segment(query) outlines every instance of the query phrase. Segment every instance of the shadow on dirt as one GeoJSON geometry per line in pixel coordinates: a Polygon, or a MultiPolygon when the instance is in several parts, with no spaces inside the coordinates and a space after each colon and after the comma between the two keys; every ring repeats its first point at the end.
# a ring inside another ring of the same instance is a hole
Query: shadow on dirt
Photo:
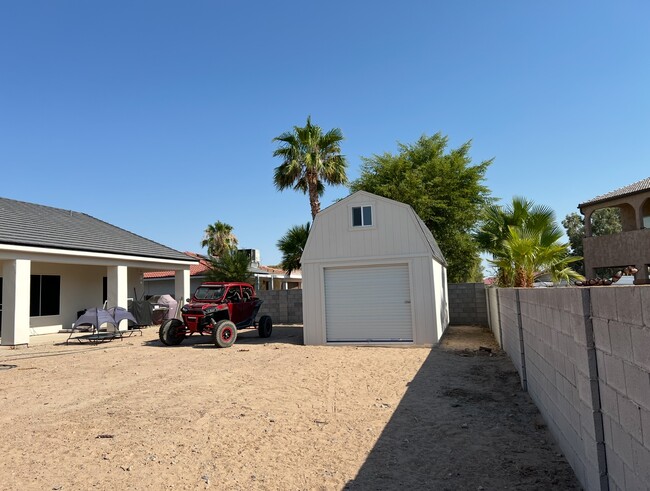
{"type": "Polygon", "coordinates": [[[465,342],[462,349],[451,350],[438,347],[433,349],[417,374],[408,386],[408,390],[355,478],[347,483],[345,489],[429,489],[444,490],[467,489],[581,489],[572,471],[541,422],[538,411],[527,394],[521,391],[518,375],[507,356],[497,350],[479,350],[480,344],[470,349],[465,342]]]}
{"type": "MultiPolygon", "coordinates": [[[[302,327],[292,327],[274,326],[271,337],[267,338],[260,338],[256,329],[247,329],[238,332],[237,338],[233,347],[242,346],[262,345],[273,344],[282,344],[303,345],[303,332],[302,327]]],[[[196,334],[186,338],[180,345],[174,346],[164,346],[158,339],[148,340],[143,344],[147,346],[170,349],[179,348],[212,349],[216,349],[212,343],[209,335],[198,335],[196,334]]]]}

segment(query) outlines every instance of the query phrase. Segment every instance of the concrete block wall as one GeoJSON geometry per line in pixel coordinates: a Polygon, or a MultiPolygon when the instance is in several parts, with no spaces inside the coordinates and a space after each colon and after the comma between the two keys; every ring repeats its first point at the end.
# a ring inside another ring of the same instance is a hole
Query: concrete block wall
{"type": "Polygon", "coordinates": [[[499,317],[498,292],[497,288],[490,287],[486,288],[488,324],[497,342],[501,346],[502,344],[501,333],[501,329],[499,317]]]}
{"type": "Polygon", "coordinates": [[[650,489],[650,285],[610,288],[592,288],[592,311],[595,343],[598,369],[610,489],[650,489]]]}
{"type": "Polygon", "coordinates": [[[540,290],[526,289],[519,290],[527,388],[580,482],[587,489],[607,489],[606,479],[601,476],[606,470],[602,431],[602,425],[597,394],[598,384],[590,311],[590,289],[566,288],[540,290]]]}
{"type": "Polygon", "coordinates": [[[650,285],[617,287],[530,289],[497,289],[496,300],[490,295],[490,310],[498,309],[502,348],[509,354],[522,377],[523,381],[583,486],[588,490],[650,489],[650,285]]]}
{"type": "Polygon", "coordinates": [[[274,324],[303,324],[302,313],[302,289],[291,289],[289,290],[265,290],[257,291],[258,296],[264,301],[260,309],[259,315],[270,315],[274,324]]]}
{"type": "MultiPolygon", "coordinates": [[[[450,323],[455,324],[475,324],[489,326],[486,293],[484,284],[477,283],[475,284],[448,284],[450,315],[450,323]]],[[[261,290],[257,291],[258,296],[265,301],[260,310],[260,315],[270,315],[275,324],[302,324],[302,297],[303,291],[299,289],[291,289],[289,290],[261,290]]]]}
{"type": "Polygon", "coordinates": [[[525,367],[522,349],[520,318],[518,310],[518,291],[515,289],[498,289],[497,292],[499,311],[498,319],[499,318],[501,337],[501,346],[503,350],[507,352],[520,376],[522,387],[526,388],[526,380],[525,367]]]}
{"type": "Polygon", "coordinates": [[[484,283],[463,283],[461,284],[448,284],[448,291],[450,318],[450,324],[455,325],[462,325],[464,324],[488,326],[488,317],[486,293],[486,289],[484,283]]]}

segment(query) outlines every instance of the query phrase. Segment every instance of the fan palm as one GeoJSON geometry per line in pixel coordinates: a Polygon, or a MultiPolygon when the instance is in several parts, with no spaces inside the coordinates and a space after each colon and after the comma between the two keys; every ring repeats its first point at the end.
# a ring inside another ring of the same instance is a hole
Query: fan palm
{"type": "Polygon", "coordinates": [[[343,139],[342,131],[338,128],[332,129],[325,133],[320,127],[311,123],[311,118],[307,117],[307,124],[303,127],[294,126],[293,131],[283,133],[272,140],[279,143],[279,147],[274,151],[273,156],[282,158],[282,162],[274,171],[274,183],[279,190],[290,188],[301,191],[309,196],[312,218],[320,211],[320,198],[324,191],[324,183],[334,185],[347,184],[346,170],[347,162],[341,151],[340,144],[343,139]]]}
{"type": "Polygon", "coordinates": [[[231,225],[218,221],[205,228],[204,237],[201,243],[201,247],[207,247],[207,254],[214,257],[218,257],[231,250],[237,248],[238,240],[232,232],[233,228],[231,225]]]}
{"type": "Polygon", "coordinates": [[[498,271],[498,285],[507,286],[532,287],[535,279],[544,274],[550,274],[554,281],[576,279],[582,278],[579,274],[571,269],[569,264],[582,258],[569,255],[568,244],[561,243],[562,232],[555,222],[554,212],[548,207],[537,205],[523,198],[514,198],[513,203],[504,209],[498,206],[493,206],[487,209],[483,218],[483,226],[476,236],[477,240],[483,249],[492,254],[493,258],[490,262],[495,265],[498,271]]]}
{"type": "Polygon", "coordinates": [[[282,259],[280,267],[289,274],[293,271],[301,269],[301,257],[305,247],[309,233],[310,227],[309,222],[304,225],[299,225],[291,227],[285,234],[285,235],[278,240],[277,245],[278,249],[282,252],[282,259]]]}

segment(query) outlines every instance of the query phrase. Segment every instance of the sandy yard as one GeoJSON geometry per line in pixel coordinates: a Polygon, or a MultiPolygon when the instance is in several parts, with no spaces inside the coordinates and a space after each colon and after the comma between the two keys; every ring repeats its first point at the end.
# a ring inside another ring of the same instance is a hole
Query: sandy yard
{"type": "Polygon", "coordinates": [[[0,490],[175,489],[278,489],[282,490],[341,489],[579,489],[572,472],[550,437],[528,395],[521,391],[515,370],[506,356],[497,352],[489,332],[480,328],[454,327],[441,348],[302,347],[302,329],[293,327],[276,328],[271,339],[261,340],[253,333],[242,335],[231,349],[216,349],[197,336],[177,347],[163,347],[157,339],[157,328],[145,329],[144,335],[97,345],[61,344],[61,336],[45,338],[25,349],[0,348],[0,452],[0,490]]]}

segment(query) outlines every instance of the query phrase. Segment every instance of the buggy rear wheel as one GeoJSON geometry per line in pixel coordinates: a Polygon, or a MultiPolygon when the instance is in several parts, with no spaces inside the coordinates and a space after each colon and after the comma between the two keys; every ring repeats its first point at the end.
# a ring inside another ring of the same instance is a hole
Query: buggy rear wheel
{"type": "Polygon", "coordinates": [[[179,345],[185,339],[185,330],[183,326],[183,322],[178,319],[168,319],[161,324],[159,331],[159,338],[162,343],[167,346],[179,345]]]}
{"type": "Polygon", "coordinates": [[[226,348],[232,346],[237,337],[237,330],[235,324],[229,320],[226,319],[219,321],[214,325],[213,324],[212,339],[215,345],[220,348],[226,348]]]}
{"type": "Polygon", "coordinates": [[[258,331],[259,337],[263,338],[267,338],[271,336],[272,330],[272,320],[270,316],[266,315],[260,317],[258,324],[258,331]]]}

